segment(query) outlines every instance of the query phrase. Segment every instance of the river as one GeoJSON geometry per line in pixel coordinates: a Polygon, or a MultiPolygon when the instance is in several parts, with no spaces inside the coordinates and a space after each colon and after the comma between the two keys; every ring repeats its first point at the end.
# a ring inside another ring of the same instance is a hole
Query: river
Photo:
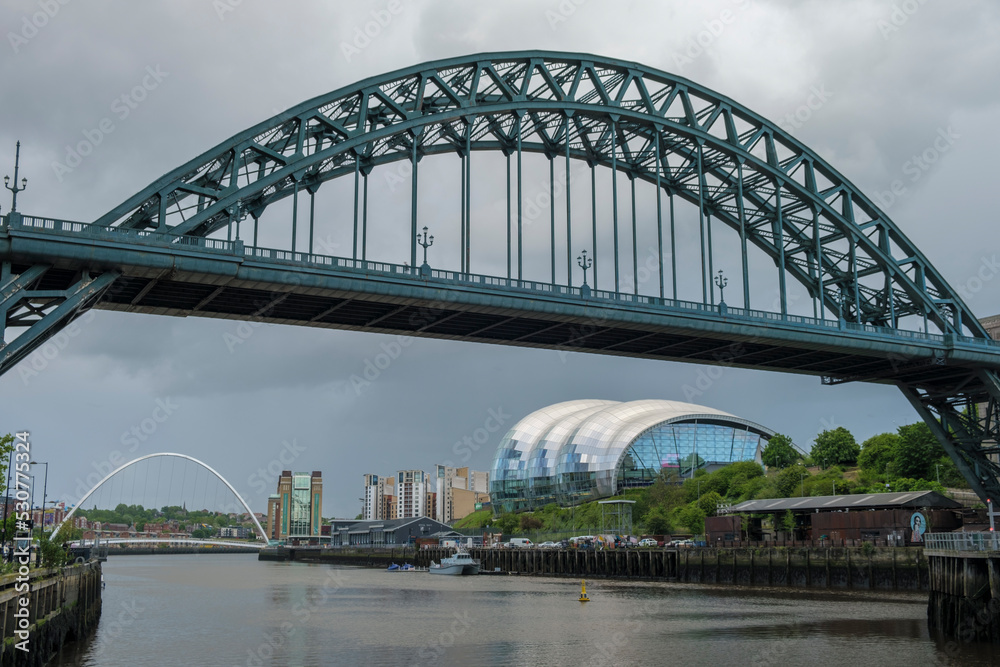
{"type": "Polygon", "coordinates": [[[166,665],[247,667],[337,665],[536,665],[809,665],[991,665],[991,647],[933,639],[926,628],[926,594],[790,591],[784,589],[730,588],[684,584],[588,580],[589,604],[578,603],[580,581],[573,579],[511,576],[439,577],[421,573],[387,573],[379,570],[296,563],[258,562],[255,555],[208,555],[114,556],[105,564],[103,614],[97,630],[84,640],[69,645],[49,664],[56,667],[111,665],[145,667],[166,665]]]}

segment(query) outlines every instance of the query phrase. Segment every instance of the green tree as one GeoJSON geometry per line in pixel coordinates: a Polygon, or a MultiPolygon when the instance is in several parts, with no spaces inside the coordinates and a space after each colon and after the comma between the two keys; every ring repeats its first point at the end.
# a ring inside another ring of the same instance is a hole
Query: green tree
{"type": "Polygon", "coordinates": [[[522,514],[520,517],[520,529],[525,532],[530,531],[537,531],[543,527],[543,523],[540,519],[528,514],[522,514]]]}
{"type": "Polygon", "coordinates": [[[866,472],[878,475],[882,475],[886,472],[886,468],[894,459],[897,447],[900,441],[900,436],[893,433],[882,433],[869,438],[862,443],[862,449],[857,461],[859,467],[866,472]]]}
{"type": "Polygon", "coordinates": [[[671,530],[670,520],[668,514],[662,506],[655,506],[647,512],[643,519],[646,529],[650,534],[661,535],[668,534],[671,530]]]}
{"type": "Polygon", "coordinates": [[[834,465],[854,465],[860,453],[860,448],[851,433],[845,427],[838,427],[832,430],[825,430],[817,436],[810,454],[817,464],[824,468],[828,468],[834,465]]]}
{"type": "Polygon", "coordinates": [[[944,453],[936,438],[924,422],[913,423],[898,428],[899,435],[892,462],[888,466],[887,470],[893,478],[902,477],[920,479],[933,479],[935,472],[933,466],[944,453]]]}
{"type": "Polygon", "coordinates": [[[690,504],[680,508],[677,512],[677,518],[680,524],[692,534],[700,534],[704,532],[704,520],[706,515],[697,504],[690,504]]]}
{"type": "Polygon", "coordinates": [[[796,523],[794,515],[791,510],[787,510],[781,520],[781,529],[787,533],[793,534],[796,526],[796,523]]]}
{"type": "Polygon", "coordinates": [[[795,463],[801,456],[793,446],[791,438],[782,434],[776,434],[770,438],[761,455],[763,463],[770,468],[783,469],[795,463]]]}
{"type": "Polygon", "coordinates": [[[508,512],[500,515],[494,523],[496,530],[501,533],[507,535],[511,534],[517,531],[519,527],[519,518],[517,514],[508,512]]]}

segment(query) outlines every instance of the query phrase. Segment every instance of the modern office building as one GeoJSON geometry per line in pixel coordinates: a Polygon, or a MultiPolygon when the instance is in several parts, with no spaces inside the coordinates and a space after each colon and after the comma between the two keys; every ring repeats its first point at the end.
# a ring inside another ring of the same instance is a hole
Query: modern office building
{"type": "Polygon", "coordinates": [[[489,502],[489,473],[482,471],[472,471],[467,467],[457,468],[436,464],[434,478],[436,489],[436,519],[448,523],[462,518],[473,512],[477,503],[489,502]]]}
{"type": "Polygon", "coordinates": [[[625,488],[647,486],[653,483],[662,470],[669,469],[682,478],[691,476],[697,468],[711,469],[737,461],[760,461],[761,451],[774,432],[758,424],[712,408],[674,401],[652,400],[621,402],[602,400],[577,400],[552,405],[525,416],[504,437],[497,448],[490,479],[490,494],[495,512],[540,508],[553,502],[565,507],[615,495],[625,488]]]}
{"type": "Polygon", "coordinates": [[[301,540],[318,538],[321,532],[322,492],[322,478],[320,470],[309,473],[294,473],[284,470],[279,478],[277,493],[269,497],[267,531],[269,539],[279,540],[296,539],[301,540]]]}

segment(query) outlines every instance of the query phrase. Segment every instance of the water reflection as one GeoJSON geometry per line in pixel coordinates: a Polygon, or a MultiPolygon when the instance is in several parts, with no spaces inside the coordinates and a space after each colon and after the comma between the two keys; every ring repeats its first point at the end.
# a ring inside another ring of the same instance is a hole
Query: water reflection
{"type": "Polygon", "coordinates": [[[104,614],[96,634],[66,649],[52,664],[59,667],[101,665],[393,665],[660,665],[666,662],[690,665],[748,664],[753,665],[859,665],[992,664],[990,647],[950,643],[930,636],[926,626],[926,596],[906,593],[806,592],[783,589],[730,589],[705,586],[588,580],[589,605],[578,603],[579,580],[529,577],[482,577],[456,578],[315,565],[258,562],[253,555],[200,555],[194,556],[113,557],[105,566],[104,614]]]}

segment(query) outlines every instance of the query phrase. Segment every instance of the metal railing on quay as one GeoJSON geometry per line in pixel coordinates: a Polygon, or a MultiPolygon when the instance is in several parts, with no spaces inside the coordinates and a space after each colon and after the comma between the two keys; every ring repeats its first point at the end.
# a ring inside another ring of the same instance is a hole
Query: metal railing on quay
{"type": "Polygon", "coordinates": [[[962,552],[977,552],[1000,551],[1000,543],[995,532],[954,532],[950,533],[924,533],[924,545],[927,550],[962,552]]]}

